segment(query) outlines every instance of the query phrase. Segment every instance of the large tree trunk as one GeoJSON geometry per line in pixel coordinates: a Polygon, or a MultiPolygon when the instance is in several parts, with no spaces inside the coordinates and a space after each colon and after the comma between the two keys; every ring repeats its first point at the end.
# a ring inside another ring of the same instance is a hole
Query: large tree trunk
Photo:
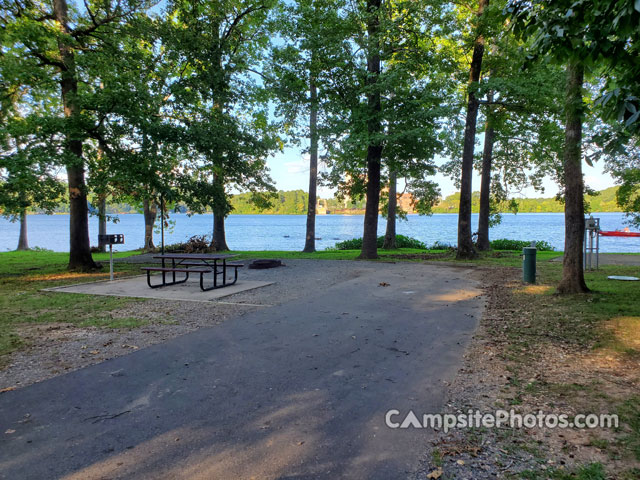
{"type": "Polygon", "coordinates": [[[29,250],[27,230],[27,210],[25,207],[20,214],[20,219],[19,217],[20,225],[20,229],[17,250],[21,251],[25,250],[29,250]]]}
{"type": "Polygon", "coordinates": [[[315,252],[315,232],[316,214],[317,192],[318,160],[318,146],[317,123],[318,106],[317,105],[317,87],[313,75],[310,80],[310,161],[309,184],[309,189],[305,244],[303,252],[315,252]]]}
{"type": "MultiPolygon", "coordinates": [[[[229,248],[226,242],[225,225],[225,218],[227,214],[226,205],[222,205],[214,204],[212,208],[213,212],[213,229],[211,246],[218,251],[228,251],[229,248]]],[[[213,180],[220,190],[221,193],[220,198],[224,197],[224,184],[223,180],[219,175],[214,173],[213,180]]]]}
{"type": "Polygon", "coordinates": [[[225,215],[221,213],[216,213],[214,210],[213,217],[213,235],[212,246],[218,251],[228,251],[229,248],[226,242],[225,225],[225,215]]]}
{"type": "MultiPolygon", "coordinates": [[[[69,270],[90,270],[98,267],[92,259],[90,248],[87,197],[85,178],[82,140],[77,138],[77,134],[67,134],[65,148],[71,159],[66,166],[68,181],[70,212],[70,241],[69,270]]],[[[58,48],[62,63],[60,84],[64,115],[67,118],[77,119],[77,123],[81,124],[79,117],[81,113],[77,97],[77,83],[74,54],[72,49],[65,37],[61,35],[58,42],[58,48]]],[[[71,35],[68,26],[68,8],[66,0],[53,0],[54,15],[64,35],[71,35]]]]}
{"type": "MultiPolygon", "coordinates": [[[[465,128],[462,160],[461,185],[458,225],[458,237],[457,258],[461,259],[474,258],[476,254],[472,239],[471,222],[472,200],[472,178],[477,116],[479,104],[473,89],[474,84],[480,80],[484,47],[484,39],[483,35],[478,35],[475,41],[470,69],[468,92],[468,102],[465,128]]],[[[488,6],[489,0],[480,0],[477,15],[482,16],[484,9],[488,6]]]]}
{"type": "Polygon", "coordinates": [[[368,73],[366,83],[369,91],[367,95],[368,111],[367,132],[368,130],[369,144],[367,150],[367,187],[362,250],[359,258],[366,259],[377,259],[377,233],[379,209],[381,161],[383,148],[379,138],[381,130],[381,97],[377,84],[381,69],[379,34],[379,21],[381,0],[367,0],[367,10],[369,17],[367,21],[368,38],[367,69],[368,73]]]}
{"type": "MultiPolygon", "coordinates": [[[[68,269],[73,270],[85,271],[99,268],[93,260],[90,249],[88,211],[86,189],[83,166],[73,165],[67,165],[67,172],[69,187],[70,217],[70,255],[68,269]]],[[[79,148],[75,147],[70,149],[73,152],[80,152],[81,156],[82,146],[81,142],[72,141],[71,143],[78,144],[79,148]]]]}
{"type": "Polygon", "coordinates": [[[148,198],[143,198],[143,210],[145,226],[144,243],[144,250],[148,251],[155,249],[153,238],[154,227],[157,216],[157,204],[152,200],[148,198]]]}
{"type": "Polygon", "coordinates": [[[581,147],[582,133],[583,98],[583,84],[584,68],[580,61],[572,60],[567,67],[567,78],[565,112],[566,118],[564,156],[565,222],[565,243],[562,278],[558,286],[558,293],[584,293],[589,291],[584,280],[583,264],[584,218],[584,202],[581,147]]]}
{"type": "Polygon", "coordinates": [[[485,251],[490,250],[489,228],[490,210],[491,168],[492,170],[492,155],[495,136],[490,114],[488,112],[485,131],[481,178],[480,204],[479,209],[478,229],[477,246],[480,251],[485,251]]]}
{"type": "Polygon", "coordinates": [[[397,205],[397,174],[392,170],[389,175],[389,187],[388,196],[389,194],[386,226],[386,230],[383,247],[385,249],[396,249],[396,227],[397,205]]]}
{"type": "MultiPolygon", "coordinates": [[[[107,235],[107,228],[106,205],[106,194],[100,194],[98,197],[98,211],[99,231],[99,235],[107,235]]],[[[106,252],[106,245],[102,242],[99,241],[98,247],[101,252],[106,252]]]]}

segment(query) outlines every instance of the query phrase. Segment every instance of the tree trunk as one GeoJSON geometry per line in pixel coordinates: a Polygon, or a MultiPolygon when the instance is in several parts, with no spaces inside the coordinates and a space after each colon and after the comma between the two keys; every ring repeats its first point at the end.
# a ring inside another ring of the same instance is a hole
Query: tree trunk
{"type": "Polygon", "coordinates": [[[303,252],[315,252],[315,233],[317,190],[318,161],[317,110],[317,87],[313,75],[310,79],[310,164],[309,181],[309,190],[308,203],[305,244],[303,252]]]}
{"type": "Polygon", "coordinates": [[[558,293],[585,293],[589,291],[584,280],[583,263],[584,219],[584,198],[581,150],[583,103],[583,83],[584,69],[579,60],[571,60],[567,67],[567,77],[565,111],[566,118],[564,156],[563,160],[564,170],[565,205],[565,243],[562,278],[558,286],[558,293]]]}
{"type": "MultiPolygon", "coordinates": [[[[73,270],[89,270],[98,268],[92,258],[90,248],[87,197],[84,173],[83,147],[81,139],[77,138],[77,134],[66,134],[65,148],[71,159],[66,166],[68,181],[70,212],[70,252],[68,269],[73,270]]],[[[65,37],[61,36],[58,41],[58,48],[63,66],[61,70],[61,94],[65,118],[72,118],[80,125],[80,109],[77,96],[77,83],[74,54],[72,49],[65,37]]],[[[68,26],[68,8],[66,0],[53,0],[54,19],[59,23],[61,31],[64,35],[71,35],[68,26]]]]}
{"type": "MultiPolygon", "coordinates": [[[[225,225],[226,209],[226,205],[220,205],[214,204],[212,208],[213,212],[213,230],[211,246],[218,251],[228,251],[229,248],[226,242],[225,225]]],[[[220,198],[224,198],[224,184],[222,179],[218,174],[214,173],[213,178],[214,183],[217,185],[221,192],[220,198]]]]}
{"type": "Polygon", "coordinates": [[[145,226],[144,245],[144,250],[149,251],[155,249],[153,238],[153,234],[155,222],[157,217],[157,204],[152,200],[148,198],[143,198],[143,210],[145,226]]]}
{"type": "Polygon", "coordinates": [[[381,69],[379,34],[379,21],[381,0],[367,0],[367,7],[368,17],[367,24],[368,38],[369,42],[367,56],[367,77],[366,82],[368,89],[367,99],[368,111],[367,129],[369,140],[367,151],[367,187],[362,250],[359,258],[366,259],[377,259],[377,233],[379,209],[381,161],[383,148],[379,138],[381,131],[381,96],[377,84],[381,69]]]}
{"type": "MultiPolygon", "coordinates": [[[[107,233],[106,203],[106,194],[100,194],[98,197],[98,205],[99,235],[106,235],[107,233]]],[[[98,245],[100,252],[106,252],[106,245],[102,242],[99,241],[98,245]]]]}
{"type": "MultiPolygon", "coordinates": [[[[480,78],[484,48],[484,39],[483,35],[478,35],[475,41],[470,69],[468,92],[468,102],[464,138],[462,161],[461,185],[458,226],[458,237],[457,258],[462,259],[472,258],[477,255],[472,241],[471,222],[472,198],[472,178],[477,116],[479,104],[473,89],[474,84],[478,82],[480,78]]],[[[482,16],[484,9],[488,6],[489,0],[480,0],[477,15],[482,16]]]]}
{"type": "Polygon", "coordinates": [[[216,214],[214,210],[213,217],[213,237],[212,244],[217,251],[228,251],[229,248],[226,242],[225,225],[225,215],[220,213],[216,214]]]}
{"type": "Polygon", "coordinates": [[[27,230],[27,210],[25,207],[20,214],[20,229],[17,250],[22,251],[29,250],[27,230]]]}
{"type": "Polygon", "coordinates": [[[397,174],[392,170],[389,175],[389,189],[388,193],[389,197],[387,215],[386,230],[383,247],[385,249],[396,249],[396,226],[397,204],[397,174]]]}
{"type": "Polygon", "coordinates": [[[491,168],[492,170],[492,155],[495,135],[490,115],[488,112],[487,117],[484,141],[484,146],[482,162],[481,184],[478,229],[477,246],[480,251],[485,251],[490,250],[489,228],[490,210],[491,168]]]}

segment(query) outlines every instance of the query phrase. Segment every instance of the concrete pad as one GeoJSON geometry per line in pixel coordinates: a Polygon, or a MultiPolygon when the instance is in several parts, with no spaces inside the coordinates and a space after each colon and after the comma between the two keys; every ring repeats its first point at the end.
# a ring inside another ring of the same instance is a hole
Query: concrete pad
{"type": "MultiPolygon", "coordinates": [[[[269,285],[274,282],[258,281],[244,281],[240,280],[234,285],[214,290],[203,292],[199,286],[199,278],[191,279],[185,283],[181,284],[152,289],[147,284],[146,275],[142,275],[119,280],[84,283],[52,288],[44,289],[46,291],[69,293],[140,298],[204,302],[211,302],[224,297],[269,285]]],[[[152,279],[152,282],[157,283],[158,279],[152,279]]]]}

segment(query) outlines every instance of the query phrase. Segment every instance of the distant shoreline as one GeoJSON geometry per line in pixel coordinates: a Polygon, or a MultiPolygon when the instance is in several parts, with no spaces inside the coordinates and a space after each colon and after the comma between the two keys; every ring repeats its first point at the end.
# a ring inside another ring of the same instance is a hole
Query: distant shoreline
{"type": "MultiPolygon", "coordinates": [[[[231,213],[230,216],[253,216],[257,215],[264,216],[306,216],[306,213],[293,214],[271,213],[231,213]]],[[[558,212],[497,212],[501,215],[537,215],[564,214],[564,211],[558,212]]],[[[333,213],[320,215],[316,215],[317,217],[334,216],[363,216],[365,211],[356,211],[353,213],[333,213]]],[[[68,215],[70,213],[62,212],[55,212],[50,214],[42,213],[35,213],[29,212],[28,216],[35,215],[53,216],[68,215]]],[[[117,215],[143,215],[143,212],[110,212],[106,214],[112,216],[117,215]]],[[[625,212],[621,210],[616,211],[596,212],[589,213],[584,215],[619,214],[624,214],[625,212]]],[[[458,212],[434,212],[429,216],[444,215],[458,215],[458,212]]],[[[189,216],[189,213],[175,212],[171,212],[169,216],[178,215],[182,215],[189,216]]],[[[206,212],[204,213],[195,213],[191,215],[212,215],[212,212],[206,212]]],[[[408,213],[407,216],[422,216],[417,213],[408,213]]],[[[472,212],[472,214],[478,214],[478,212],[472,212]]],[[[94,217],[97,215],[90,215],[94,217]]]]}

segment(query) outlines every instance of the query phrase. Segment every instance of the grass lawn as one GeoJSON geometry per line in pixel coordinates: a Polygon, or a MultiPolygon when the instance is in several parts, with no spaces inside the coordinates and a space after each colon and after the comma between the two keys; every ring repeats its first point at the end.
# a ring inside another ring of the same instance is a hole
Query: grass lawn
{"type": "MultiPolygon", "coordinates": [[[[109,297],[100,297],[77,294],[61,294],[50,292],[42,292],[41,289],[67,284],[108,279],[109,274],[108,267],[109,254],[94,254],[94,259],[103,263],[105,267],[102,272],[88,273],[75,273],[67,271],[68,253],[41,251],[27,251],[25,252],[5,252],[0,254],[0,367],[3,362],[3,355],[25,346],[21,338],[16,333],[16,327],[21,324],[36,323],[68,322],[83,325],[91,325],[115,328],[130,326],[136,326],[138,322],[134,319],[114,319],[109,316],[110,311],[129,303],[143,300],[109,297]]],[[[139,265],[118,264],[116,270],[117,277],[139,273],[139,265]]],[[[132,255],[139,252],[123,252],[114,254],[114,258],[120,258],[132,255]]]]}

